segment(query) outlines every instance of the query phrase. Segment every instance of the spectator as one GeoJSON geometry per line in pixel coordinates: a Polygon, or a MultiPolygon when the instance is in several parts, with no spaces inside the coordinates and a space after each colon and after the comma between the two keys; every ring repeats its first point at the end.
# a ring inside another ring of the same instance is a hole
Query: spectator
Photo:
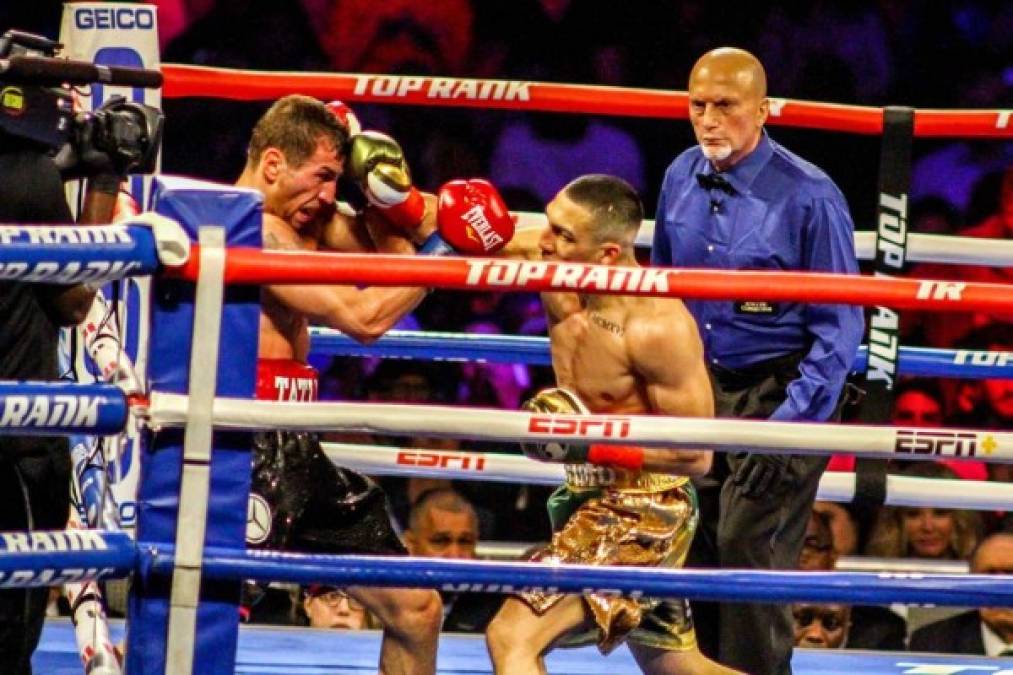
{"type": "Polygon", "coordinates": [[[467,64],[472,42],[473,9],[469,0],[441,0],[437,2],[416,2],[412,0],[389,0],[379,3],[368,0],[339,0],[334,3],[326,20],[316,22],[318,37],[334,69],[341,72],[361,72],[387,74],[437,75],[459,75],[467,64]]]}
{"type": "Polygon", "coordinates": [[[490,177],[497,185],[526,190],[536,194],[543,203],[549,202],[557,192],[575,176],[590,171],[606,173],[624,178],[641,192],[645,184],[644,162],[635,138],[617,125],[603,121],[541,114],[528,116],[505,126],[493,150],[490,162],[490,177]]]}
{"type": "Polygon", "coordinates": [[[799,559],[798,568],[802,570],[832,570],[836,564],[837,556],[834,547],[829,517],[824,513],[812,510],[806,530],[801,553],[799,559]]]}
{"type": "MultiPolygon", "coordinates": [[[[988,608],[984,607],[924,626],[913,633],[910,643],[910,651],[978,655],[996,657],[1013,656],[1013,608],[988,608]]],[[[1013,574],[1013,533],[999,533],[986,538],[978,547],[971,560],[971,572],[978,574],[1013,574]]]]}
{"type": "MultiPolygon", "coordinates": [[[[963,212],[969,208],[975,185],[993,171],[1005,171],[1013,162],[1013,143],[971,143],[964,141],[954,141],[916,159],[913,165],[911,183],[911,199],[916,201],[929,197],[941,197],[963,212]]],[[[995,106],[995,102],[980,102],[981,107],[995,106]]]]}
{"type": "MultiPolygon", "coordinates": [[[[943,347],[952,347],[970,333],[991,323],[1013,323],[1013,311],[1003,314],[966,313],[951,316],[938,313],[912,313],[905,323],[921,325],[925,340],[932,346],[943,347]]],[[[1005,169],[993,214],[976,225],[957,231],[957,235],[967,237],[980,237],[1004,239],[1013,238],[1013,156],[1009,161],[1010,167],[1005,169]]],[[[959,280],[992,283],[1013,283],[1013,266],[957,266],[933,263],[918,265],[911,269],[910,276],[925,279],[959,280]]]]}
{"type": "Polygon", "coordinates": [[[927,196],[912,203],[909,216],[910,231],[923,234],[953,235],[962,223],[961,215],[957,209],[942,197],[934,196],[927,196]]]}
{"type": "MultiPolygon", "coordinates": [[[[920,379],[910,379],[901,382],[896,390],[893,416],[891,420],[892,424],[899,426],[910,426],[932,428],[943,427],[944,417],[943,395],[936,381],[920,379]]],[[[943,459],[938,462],[948,467],[961,479],[974,480],[987,480],[987,470],[985,462],[951,459],[943,459]]]]}
{"type": "MultiPolygon", "coordinates": [[[[796,646],[815,647],[902,650],[906,633],[905,620],[884,606],[853,606],[830,604],[805,603],[792,606],[796,646]]],[[[834,569],[838,559],[829,512],[824,509],[814,510],[810,517],[799,561],[799,569],[811,571],[829,571],[834,569]]]]}
{"type": "MultiPolygon", "coordinates": [[[[866,550],[867,555],[892,558],[907,557],[950,560],[967,560],[974,548],[981,533],[980,515],[972,511],[941,509],[929,507],[882,507],[876,517],[866,550]]],[[[930,463],[918,463],[902,471],[902,475],[927,478],[957,478],[952,470],[940,464],[930,463]]]]}
{"type": "MultiPolygon", "coordinates": [[[[521,394],[530,387],[531,381],[527,367],[523,364],[469,362],[462,365],[462,376],[459,387],[458,401],[466,405],[489,406],[514,410],[519,406],[521,394]]],[[[497,324],[491,321],[478,321],[465,326],[465,332],[471,334],[498,335],[504,332],[497,324]]]]}
{"type": "MultiPolygon", "coordinates": [[[[956,400],[957,411],[950,421],[954,425],[1008,430],[1013,424],[1013,379],[991,378],[990,379],[965,381],[960,384],[956,400]]],[[[961,348],[999,352],[1007,359],[1013,358],[1013,323],[994,323],[970,333],[961,343],[961,348]]]]}
{"type": "Polygon", "coordinates": [[[409,519],[409,527],[404,536],[409,551],[412,555],[453,559],[475,559],[478,536],[478,520],[474,507],[461,495],[449,489],[438,489],[426,493],[414,502],[409,519]]]}
{"type": "Polygon", "coordinates": [[[801,603],[792,605],[795,639],[795,647],[837,649],[846,647],[851,626],[850,606],[836,603],[821,604],[811,603],[801,603]]]}
{"type": "MultiPolygon", "coordinates": [[[[907,379],[901,381],[895,390],[894,410],[891,419],[892,424],[899,426],[938,428],[943,426],[944,414],[943,394],[935,380],[921,379],[907,379]]],[[[950,459],[942,459],[940,463],[950,468],[960,478],[970,480],[987,480],[987,474],[985,462],[950,459]]],[[[854,471],[856,458],[852,455],[835,455],[828,466],[829,471],[854,471]]]]}
{"type": "Polygon", "coordinates": [[[365,607],[336,587],[318,584],[311,584],[305,588],[302,608],[306,616],[307,625],[312,628],[356,630],[377,627],[365,607]]]}
{"type": "Polygon", "coordinates": [[[859,528],[852,514],[843,506],[834,502],[816,501],[813,506],[814,512],[826,514],[832,534],[832,539],[836,558],[853,554],[858,550],[859,528]]]}
{"type": "MultiPolygon", "coordinates": [[[[424,494],[415,502],[410,515],[410,528],[405,534],[406,544],[413,555],[453,559],[475,559],[479,532],[478,519],[474,506],[463,496],[449,489],[437,489],[424,494]]],[[[444,618],[443,631],[455,632],[482,633],[498,609],[504,598],[500,596],[483,593],[443,593],[444,618]]]]}

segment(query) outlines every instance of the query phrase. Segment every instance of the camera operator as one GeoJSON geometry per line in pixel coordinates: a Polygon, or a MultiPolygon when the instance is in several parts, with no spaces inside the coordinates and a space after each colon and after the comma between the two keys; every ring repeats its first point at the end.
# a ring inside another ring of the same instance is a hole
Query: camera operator
{"type": "MultiPolygon", "coordinates": [[[[153,157],[161,130],[160,112],[152,117],[157,123],[150,134],[148,129],[130,129],[131,121],[144,123],[137,115],[113,119],[123,100],[115,100],[108,109],[74,116],[66,103],[70,101],[65,91],[21,82],[6,82],[0,73],[0,224],[66,224],[74,222],[65,197],[63,181],[68,178],[88,177],[88,186],[80,223],[110,223],[120,184],[128,172],[136,171],[139,157],[153,157]]],[[[97,291],[89,285],[72,286],[0,281],[0,380],[59,380],[57,361],[60,327],[75,325],[84,319],[97,291]]],[[[64,529],[68,519],[71,463],[66,437],[0,436],[0,531],[64,529]]],[[[40,637],[47,602],[48,588],[0,590],[0,674],[31,674],[31,657],[40,637]]],[[[10,31],[0,39],[0,59],[13,54],[52,56],[57,45],[43,38],[10,31]]]]}

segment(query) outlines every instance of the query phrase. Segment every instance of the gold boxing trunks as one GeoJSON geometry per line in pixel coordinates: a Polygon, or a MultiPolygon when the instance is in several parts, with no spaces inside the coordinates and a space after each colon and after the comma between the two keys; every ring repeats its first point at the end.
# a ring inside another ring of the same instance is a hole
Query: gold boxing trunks
{"type": "MultiPolygon", "coordinates": [[[[594,565],[609,565],[676,568],[683,565],[697,524],[698,510],[696,493],[689,480],[682,477],[677,486],[658,491],[609,487],[591,490],[563,485],[550,497],[549,508],[555,531],[551,543],[531,559],[536,561],[594,565]]],[[[593,594],[583,596],[595,624],[591,629],[565,638],[562,646],[574,646],[596,642],[602,654],[607,654],[626,639],[645,645],[672,651],[685,651],[695,647],[696,639],[688,604],[685,600],[638,599],[593,594]]],[[[541,615],[563,598],[564,594],[522,593],[519,597],[541,615]]]]}

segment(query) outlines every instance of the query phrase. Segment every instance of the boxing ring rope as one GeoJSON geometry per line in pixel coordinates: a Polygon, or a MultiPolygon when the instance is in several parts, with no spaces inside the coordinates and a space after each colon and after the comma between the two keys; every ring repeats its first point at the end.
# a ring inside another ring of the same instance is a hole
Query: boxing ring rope
{"type": "MultiPolygon", "coordinates": [[[[1013,266],[1013,240],[913,233],[908,233],[905,260],[909,262],[926,262],[962,265],[1013,266]]],[[[875,258],[876,233],[871,231],[856,231],[854,237],[857,258],[861,260],[871,260],[875,258]]],[[[545,228],[547,220],[544,214],[529,212],[511,212],[516,218],[516,231],[539,230],[545,228]]],[[[639,246],[649,248],[653,242],[655,223],[654,219],[644,219],[635,242],[639,246]]]]}
{"type": "Polygon", "coordinates": [[[133,276],[154,274],[162,265],[181,265],[188,259],[190,242],[178,223],[153,213],[146,213],[129,219],[123,223],[106,225],[38,225],[0,224],[0,278],[10,281],[39,282],[62,284],[92,283],[97,284],[133,276]]]}
{"type": "MultiPolygon", "coordinates": [[[[216,428],[255,430],[282,429],[316,431],[351,431],[404,436],[423,436],[496,441],[561,441],[666,447],[716,447],[768,453],[823,454],[847,452],[858,456],[931,460],[943,456],[1013,464],[1013,432],[966,429],[939,429],[733,419],[686,418],[651,415],[547,415],[518,411],[451,406],[334,402],[280,402],[216,397],[210,414],[216,428]]],[[[185,424],[188,396],[155,391],[150,395],[149,422],[156,431],[185,424]]]]}
{"type": "MultiPolygon", "coordinates": [[[[967,574],[970,568],[967,561],[912,558],[891,558],[852,555],[838,557],[833,569],[837,571],[859,572],[894,573],[967,574]]],[[[519,542],[479,540],[476,544],[475,552],[478,559],[509,561],[523,560],[526,553],[539,544],[535,542],[519,542]]]]}
{"type": "MultiPolygon", "coordinates": [[[[502,363],[515,363],[546,366],[551,365],[548,338],[536,336],[500,335],[391,330],[370,345],[362,344],[336,330],[318,327],[311,327],[311,354],[325,356],[351,356],[418,359],[444,361],[472,361],[502,363]]],[[[899,346],[899,373],[906,375],[980,379],[991,378],[1013,378],[1013,353],[982,350],[956,350],[899,346]]],[[[853,368],[854,372],[865,372],[868,362],[869,350],[866,344],[859,348],[853,368]]]]}
{"type": "MultiPolygon", "coordinates": [[[[554,592],[601,593],[617,595],[718,600],[782,602],[806,600],[860,604],[880,604],[892,602],[949,605],[1013,606],[1013,582],[991,575],[893,574],[711,570],[539,564],[421,558],[400,558],[396,560],[381,556],[298,554],[275,551],[235,551],[207,547],[202,567],[207,578],[243,578],[295,583],[434,588],[447,591],[479,591],[505,593],[527,590],[554,592]]],[[[171,573],[174,558],[170,547],[140,552],[154,573],[171,573]]]]}
{"type": "MultiPolygon", "coordinates": [[[[249,101],[274,99],[291,93],[301,93],[323,99],[340,98],[347,103],[360,102],[466,108],[496,109],[678,119],[688,118],[688,96],[686,92],[591,85],[437,77],[259,71],[176,64],[161,64],[164,79],[163,96],[167,98],[207,97],[249,101]]],[[[768,124],[878,135],[883,129],[883,108],[772,98],[768,124]]],[[[1013,138],[1009,110],[915,110],[914,135],[920,137],[942,137],[1013,138]]]]}
{"type": "Polygon", "coordinates": [[[0,533],[0,588],[42,587],[124,577],[137,568],[139,550],[128,534],[119,531],[79,530],[67,530],[0,533]]]}
{"type": "MultiPolygon", "coordinates": [[[[588,566],[408,558],[301,554],[272,551],[251,551],[205,547],[201,570],[208,579],[248,579],[297,583],[433,588],[450,591],[512,592],[534,590],[621,595],[726,600],[786,601],[809,600],[871,604],[895,602],[962,606],[967,605],[1013,606],[1013,584],[994,575],[796,572],[674,569],[588,566]]],[[[147,578],[148,574],[171,575],[176,565],[174,547],[135,544],[126,533],[86,530],[82,531],[39,531],[31,533],[0,533],[0,587],[41,587],[57,583],[122,577],[137,569],[147,578]]]]}
{"type": "MultiPolygon", "coordinates": [[[[716,300],[756,300],[865,305],[878,304],[900,309],[1001,312],[1013,305],[1013,285],[892,278],[840,274],[767,271],[728,271],[695,269],[622,267],[575,263],[494,259],[260,250],[233,246],[227,252],[225,279],[226,284],[327,284],[436,287],[442,289],[540,292],[555,291],[716,300]]],[[[194,281],[199,271],[199,257],[194,253],[185,264],[167,270],[171,275],[194,281]]]]}
{"type": "MultiPolygon", "coordinates": [[[[450,451],[419,448],[404,448],[359,444],[324,442],[323,447],[327,455],[336,465],[353,469],[369,475],[409,476],[427,478],[488,481],[558,486],[565,481],[563,467],[558,464],[539,462],[520,455],[476,452],[464,449],[450,451]]],[[[887,475],[886,506],[925,507],[989,511],[1006,511],[1013,502],[1013,484],[988,481],[959,480],[887,475]]],[[[816,499],[844,503],[852,502],[856,492],[856,474],[844,472],[825,472],[821,478],[816,499]]]]}
{"type": "MultiPolygon", "coordinates": [[[[837,599],[849,601],[1013,605],[1013,584],[993,577],[930,575],[821,575],[813,573],[710,571],[676,571],[672,574],[626,568],[584,568],[478,563],[451,564],[433,561],[256,552],[207,545],[196,562],[204,579],[267,578],[284,581],[316,581],[503,591],[505,574],[517,585],[583,592],[593,589],[626,594],[749,600],[837,599]]],[[[471,410],[445,409],[445,419],[437,419],[433,406],[384,406],[357,404],[293,404],[260,402],[226,396],[214,399],[213,410],[197,410],[203,428],[291,428],[294,421],[300,429],[334,428],[343,416],[348,428],[399,433],[493,438],[488,434],[516,427],[510,438],[525,437],[541,440],[572,438],[571,427],[588,440],[637,442],[671,446],[672,420],[666,418],[587,416],[538,416],[525,413],[471,410]],[[464,422],[481,422],[483,433],[468,430],[464,422]],[[439,426],[454,427],[453,433],[441,433],[439,426]],[[376,423],[378,413],[392,418],[376,423]]],[[[993,461],[1013,461],[1013,434],[956,430],[943,432],[924,430],[721,421],[721,434],[695,425],[713,420],[681,420],[676,431],[684,444],[760,446],[796,451],[817,442],[799,436],[819,434],[820,443],[849,449],[839,436],[846,435],[857,452],[894,454],[931,437],[937,454],[974,454],[979,447],[993,461]]],[[[122,429],[129,413],[125,394],[117,388],[104,385],[14,385],[0,394],[7,429],[64,432],[110,433],[122,429]],[[84,412],[68,413],[72,401],[84,412]],[[96,404],[89,396],[108,396],[96,404]]],[[[73,582],[137,571],[142,581],[149,575],[172,576],[193,563],[186,554],[182,561],[175,559],[176,547],[168,543],[130,545],[118,538],[105,548],[108,558],[78,558],[84,545],[42,535],[30,538],[21,558],[2,556],[20,570],[43,566],[42,572],[13,572],[6,578],[21,585],[47,585],[55,579],[65,580],[64,566],[95,564],[96,573],[65,577],[73,582]],[[52,561],[49,548],[68,556],[52,561]]],[[[42,264],[61,247],[55,239],[50,250],[3,261],[12,278],[79,281],[73,263],[93,274],[96,267],[83,267],[79,261],[42,264]]],[[[156,391],[151,394],[150,417],[155,430],[168,424],[194,422],[189,395],[156,391]]],[[[125,268],[138,257],[135,249],[115,274],[108,265],[97,278],[117,278],[143,267],[125,268]]],[[[545,263],[521,263],[527,275],[554,275],[562,270],[545,263]]],[[[234,253],[252,250],[237,246],[219,254],[226,272],[212,285],[220,291],[234,253]]],[[[952,301],[928,291],[927,300],[964,303],[973,285],[961,286],[952,301]]],[[[612,277],[589,266],[576,266],[578,276],[604,275],[603,290],[610,290],[612,277]]],[[[185,258],[186,247],[166,254],[163,264],[179,265],[185,258]]],[[[198,305],[194,321],[198,327],[218,318],[198,305]]],[[[671,272],[663,270],[641,292],[657,291],[671,272]]],[[[487,268],[502,261],[441,261],[487,268]]],[[[197,299],[215,293],[205,280],[197,286],[197,299]]],[[[190,361],[198,374],[201,350],[190,361]]],[[[84,265],[107,259],[102,256],[85,260],[84,265]]],[[[156,237],[148,248],[160,251],[156,237]]],[[[11,551],[11,537],[0,537],[11,551]]],[[[294,254],[286,262],[302,264],[294,254]]],[[[95,533],[104,543],[109,533],[95,533]]]]}
{"type": "Polygon", "coordinates": [[[128,417],[129,408],[127,398],[121,389],[111,385],[46,382],[18,382],[0,381],[0,434],[35,435],[50,435],[55,433],[108,435],[123,431],[128,417]]]}

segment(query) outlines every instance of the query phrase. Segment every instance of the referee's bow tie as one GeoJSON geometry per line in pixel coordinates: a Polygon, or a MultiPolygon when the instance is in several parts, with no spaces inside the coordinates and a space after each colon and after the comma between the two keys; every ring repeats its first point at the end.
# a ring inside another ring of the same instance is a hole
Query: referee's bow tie
{"type": "Polygon", "coordinates": [[[729,183],[727,179],[716,173],[697,173],[696,178],[700,187],[709,190],[719,190],[731,195],[735,193],[733,186],[729,183]]]}

